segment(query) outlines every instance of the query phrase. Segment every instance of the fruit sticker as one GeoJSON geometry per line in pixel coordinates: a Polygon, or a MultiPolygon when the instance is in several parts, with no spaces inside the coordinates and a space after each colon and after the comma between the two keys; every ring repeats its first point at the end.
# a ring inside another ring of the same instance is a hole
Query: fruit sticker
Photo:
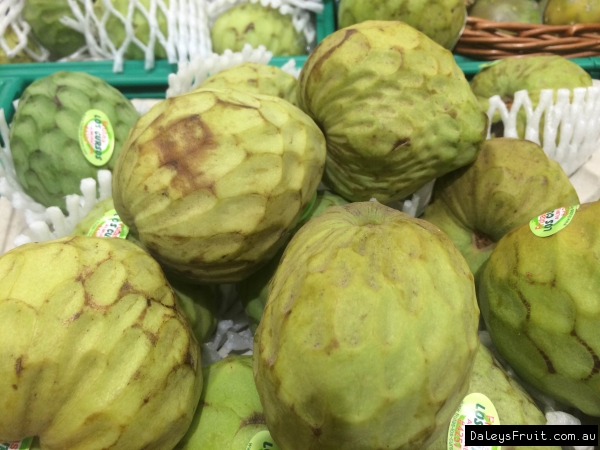
{"type": "Polygon", "coordinates": [[[85,158],[89,162],[95,166],[102,166],[108,163],[114,151],[115,141],[113,129],[109,119],[106,114],[99,110],[92,109],[87,111],[84,115],[80,123],[79,138],[80,147],[85,158]]]}
{"type": "Polygon", "coordinates": [[[106,212],[92,227],[86,236],[95,237],[120,238],[125,239],[129,232],[129,228],[121,221],[119,216],[115,209],[113,209],[106,212]]]}
{"type": "Polygon", "coordinates": [[[466,436],[465,429],[465,425],[499,425],[500,423],[498,414],[492,402],[485,395],[478,393],[473,393],[466,396],[451,420],[448,432],[447,447],[448,450],[478,450],[501,450],[501,446],[483,446],[473,447],[465,445],[466,436]]]}
{"type": "Polygon", "coordinates": [[[559,208],[557,209],[543,214],[535,218],[530,221],[530,229],[537,237],[547,237],[557,233],[559,231],[566,227],[572,220],[579,206],[580,205],[559,208]]]}
{"type": "Polygon", "coordinates": [[[25,439],[21,441],[17,441],[10,443],[0,443],[0,450],[29,450],[31,446],[33,440],[34,439],[30,437],[25,439]]]}
{"type": "Polygon", "coordinates": [[[256,434],[247,445],[246,450],[279,450],[279,448],[272,439],[269,431],[265,430],[256,434]]]}

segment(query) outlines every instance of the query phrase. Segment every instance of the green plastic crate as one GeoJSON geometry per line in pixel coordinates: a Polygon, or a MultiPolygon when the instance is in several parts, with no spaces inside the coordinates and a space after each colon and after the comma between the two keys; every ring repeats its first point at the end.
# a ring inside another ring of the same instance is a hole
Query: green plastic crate
{"type": "MultiPolygon", "coordinates": [[[[104,80],[119,90],[128,98],[164,98],[168,87],[168,75],[177,72],[177,64],[171,64],[165,60],[158,60],[152,70],[148,71],[144,69],[144,61],[134,60],[124,62],[124,69],[122,73],[113,73],[113,61],[91,61],[81,62],[4,64],[0,66],[0,108],[4,109],[5,115],[9,123],[14,113],[13,101],[21,96],[26,87],[34,81],[61,70],[88,73],[104,80]]],[[[316,15],[316,25],[317,43],[321,42],[324,38],[335,31],[334,6],[334,0],[324,0],[324,9],[322,13],[316,15]]],[[[296,62],[296,67],[301,67],[307,59],[307,55],[291,57],[273,57],[269,64],[280,67],[293,58],[296,62]]]]}

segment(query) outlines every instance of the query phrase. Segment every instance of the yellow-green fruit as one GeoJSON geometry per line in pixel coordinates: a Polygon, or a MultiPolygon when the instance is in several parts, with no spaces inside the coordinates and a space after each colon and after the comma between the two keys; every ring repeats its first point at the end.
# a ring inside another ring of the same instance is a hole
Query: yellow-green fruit
{"type": "Polygon", "coordinates": [[[49,242],[29,244],[17,248],[0,257],[0,315],[6,328],[17,332],[0,334],[0,408],[12,411],[0,417],[0,442],[8,442],[39,435],[42,450],[65,449],[75,450],[114,449],[171,449],[184,435],[192,420],[201,392],[200,349],[175,301],[173,294],[158,264],[140,248],[122,239],[69,237],[49,242]]]}
{"type": "Polygon", "coordinates": [[[250,44],[254,49],[262,45],[275,56],[286,56],[303,55],[307,53],[307,43],[303,32],[298,32],[293,23],[291,14],[283,14],[277,9],[264,6],[258,2],[256,3],[246,2],[233,7],[217,17],[211,29],[211,39],[214,53],[222,54],[228,49],[234,52],[240,52],[246,43],[250,44]]]}
{"type": "MultiPolygon", "coordinates": [[[[217,322],[217,292],[214,286],[202,285],[195,285],[168,278],[169,283],[175,292],[178,305],[185,314],[190,324],[192,331],[199,342],[203,342],[210,337],[216,328],[217,322]]],[[[113,198],[108,198],[96,204],[92,209],[76,226],[71,234],[73,236],[87,236],[94,225],[109,211],[114,209],[113,198]]],[[[131,232],[127,234],[126,239],[131,242],[143,248],[141,242],[131,232]]]]}
{"type": "Polygon", "coordinates": [[[113,198],[118,215],[137,235],[145,248],[167,269],[180,278],[195,283],[239,282],[260,268],[283,246],[313,196],[321,179],[325,160],[325,139],[318,127],[306,114],[285,100],[272,96],[254,95],[232,90],[213,90],[205,89],[170,98],[155,106],[136,123],[117,162],[113,178],[113,198]]]}
{"type": "MultiPolygon", "coordinates": [[[[28,0],[24,3],[23,12],[24,18],[31,27],[32,32],[38,41],[47,49],[48,49],[54,58],[62,58],[70,55],[86,45],[85,35],[63,24],[60,19],[64,17],[74,18],[71,8],[68,3],[68,0],[28,0]]],[[[103,0],[98,0],[99,4],[103,0]]]]}
{"type": "Polygon", "coordinates": [[[600,0],[549,0],[544,13],[544,23],[551,25],[565,25],[581,23],[600,23],[600,0]]]}
{"type": "Polygon", "coordinates": [[[487,134],[487,117],[481,110],[463,74],[450,53],[420,32],[401,22],[387,21],[368,21],[337,31],[324,39],[310,55],[301,72],[298,90],[298,103],[322,129],[327,139],[327,165],[324,180],[329,187],[348,200],[361,201],[373,198],[385,203],[405,198],[432,180],[473,161],[487,134]]]}
{"type": "Polygon", "coordinates": [[[600,214],[600,201],[581,206],[567,227],[550,236],[541,238],[533,234],[528,223],[516,229],[500,240],[484,269],[478,293],[482,314],[495,346],[500,354],[523,380],[560,402],[571,405],[592,416],[600,416],[600,365],[598,355],[600,351],[600,229],[598,221],[600,214]]]}
{"type": "Polygon", "coordinates": [[[465,0],[341,0],[339,4],[338,17],[338,28],[344,28],[354,24],[369,20],[380,20],[401,21],[420,31],[445,48],[452,49],[456,43],[464,27],[467,14],[465,0]]]}
{"type": "Polygon", "coordinates": [[[434,202],[426,208],[423,218],[437,226],[449,236],[463,255],[477,280],[481,270],[497,242],[512,229],[529,222],[531,218],[559,207],[579,204],[579,198],[568,177],[557,162],[547,157],[540,146],[530,141],[506,138],[487,139],[474,163],[438,179],[434,191],[434,202]]]}
{"type": "Polygon", "coordinates": [[[175,449],[180,450],[198,450],[202,449],[237,450],[245,449],[252,438],[258,433],[267,429],[260,401],[253,377],[251,356],[231,356],[212,364],[203,369],[204,385],[198,409],[187,433],[175,449]]]}
{"type": "Polygon", "coordinates": [[[259,94],[277,96],[297,106],[296,98],[297,80],[291,75],[285,72],[278,67],[257,63],[248,62],[216,73],[210,76],[201,84],[200,89],[233,89],[253,94],[259,94]]]}
{"type": "MultiPolygon", "coordinates": [[[[118,48],[123,44],[127,35],[124,23],[118,17],[113,14],[109,14],[105,24],[105,30],[112,43],[118,48]]],[[[135,37],[145,45],[148,46],[150,39],[150,24],[146,16],[140,9],[135,8],[133,15],[132,24],[135,37]]],[[[160,31],[165,38],[168,39],[168,19],[161,8],[157,6],[155,19],[160,31]]],[[[130,59],[145,59],[145,54],[143,50],[131,41],[125,52],[125,56],[130,59]]],[[[131,3],[129,0],[110,0],[114,8],[127,20],[128,15],[128,10],[131,3]]],[[[165,59],[167,54],[165,49],[157,37],[155,37],[154,46],[154,57],[161,59],[165,59]]],[[[104,0],[96,0],[94,4],[94,12],[98,20],[102,20],[106,11],[104,0]]],[[[150,13],[151,0],[138,0],[145,9],[150,13]]],[[[169,0],[165,0],[165,6],[169,9],[169,0]]]]}
{"type": "MultiPolygon", "coordinates": [[[[535,404],[531,398],[514,379],[509,376],[485,346],[480,345],[475,360],[467,394],[479,393],[485,395],[493,404],[498,414],[499,424],[504,425],[546,425],[546,420],[544,415],[535,404]]],[[[445,431],[434,444],[427,448],[427,450],[447,450],[448,426],[445,431]]],[[[560,447],[518,446],[519,450],[560,450],[560,447]]],[[[515,446],[502,446],[502,450],[515,450],[515,446]]]]}
{"type": "Polygon", "coordinates": [[[437,438],[465,395],[478,344],[477,328],[479,317],[472,274],[463,258],[447,236],[430,224],[374,202],[366,202],[331,208],[303,226],[288,245],[270,286],[268,301],[254,341],[254,375],[268,427],[277,445],[286,450],[328,450],[411,449],[424,448],[437,438]]]}
{"type": "MultiPolygon", "coordinates": [[[[274,257],[267,264],[254,274],[238,284],[237,289],[238,293],[250,322],[251,329],[254,332],[260,321],[268,296],[268,284],[276,270],[283,254],[284,248],[274,257]]],[[[318,216],[330,207],[344,205],[348,203],[343,198],[331,193],[327,191],[317,193],[314,202],[307,209],[293,231],[294,235],[305,223],[318,216]]]]}
{"type": "MultiPolygon", "coordinates": [[[[512,106],[515,93],[526,89],[534,109],[538,106],[541,89],[569,89],[592,86],[592,78],[585,70],[573,62],[561,56],[555,55],[545,55],[543,56],[530,56],[519,58],[505,58],[482,70],[472,79],[470,85],[480,104],[482,110],[487,113],[489,106],[489,98],[498,94],[508,106],[512,106]]],[[[517,116],[517,132],[520,139],[525,137],[526,114],[523,108],[517,116]]],[[[497,111],[493,118],[492,133],[498,137],[504,136],[504,130],[500,115],[497,111]]],[[[540,126],[540,139],[542,139],[543,119],[540,126]]],[[[554,95],[556,101],[556,91],[554,95]]]]}
{"type": "MultiPolygon", "coordinates": [[[[24,63],[31,62],[34,60],[23,50],[19,51],[18,53],[11,58],[9,58],[2,47],[0,47],[0,64],[19,63],[24,63]]],[[[9,49],[13,49],[18,45],[19,41],[18,37],[10,25],[5,29],[4,38],[9,49]]],[[[32,47],[31,46],[28,42],[28,47],[32,47]]]]}

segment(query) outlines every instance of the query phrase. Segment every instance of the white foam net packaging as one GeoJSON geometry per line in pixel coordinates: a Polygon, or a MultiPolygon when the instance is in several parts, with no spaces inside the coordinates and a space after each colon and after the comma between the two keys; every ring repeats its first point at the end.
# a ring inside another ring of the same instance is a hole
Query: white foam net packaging
{"type": "Polygon", "coordinates": [[[22,13],[26,0],[0,0],[0,44],[1,50],[10,61],[22,52],[34,61],[44,61],[48,59],[49,52],[40,45],[31,35],[31,27],[23,18],[22,13]]]}

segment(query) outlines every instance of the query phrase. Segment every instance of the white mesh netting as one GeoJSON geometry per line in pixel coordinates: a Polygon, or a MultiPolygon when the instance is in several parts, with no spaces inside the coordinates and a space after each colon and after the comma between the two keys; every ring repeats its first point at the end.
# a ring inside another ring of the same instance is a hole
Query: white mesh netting
{"type": "Polygon", "coordinates": [[[27,22],[25,22],[22,16],[22,11],[25,4],[25,0],[0,0],[0,46],[2,51],[10,61],[22,52],[34,61],[44,61],[48,58],[49,52],[38,44],[30,34],[31,28],[27,22]]]}

